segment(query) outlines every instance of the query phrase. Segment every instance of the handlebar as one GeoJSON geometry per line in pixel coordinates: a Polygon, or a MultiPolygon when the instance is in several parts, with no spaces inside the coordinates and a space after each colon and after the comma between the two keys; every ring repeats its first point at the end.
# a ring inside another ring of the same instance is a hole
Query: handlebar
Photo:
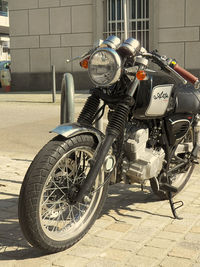
{"type": "Polygon", "coordinates": [[[190,82],[194,85],[195,89],[199,89],[200,87],[200,82],[198,78],[199,77],[194,76],[194,75],[178,65],[175,61],[172,61],[170,65],[172,66],[174,71],[179,74],[185,79],[190,82]]]}
{"type": "Polygon", "coordinates": [[[175,60],[168,59],[164,56],[160,56],[160,55],[153,51],[152,53],[146,53],[142,55],[152,58],[154,62],[158,65],[163,69],[165,69],[175,75],[178,79],[182,81],[183,84],[187,84],[187,81],[192,83],[194,85],[195,89],[199,89],[200,87],[200,82],[198,78],[191,73],[186,70],[178,65],[175,60]]]}
{"type": "Polygon", "coordinates": [[[195,83],[198,79],[198,77],[194,76],[194,75],[187,71],[183,68],[181,67],[177,64],[174,66],[174,70],[177,72],[188,81],[192,83],[192,84],[196,84],[195,83]]]}

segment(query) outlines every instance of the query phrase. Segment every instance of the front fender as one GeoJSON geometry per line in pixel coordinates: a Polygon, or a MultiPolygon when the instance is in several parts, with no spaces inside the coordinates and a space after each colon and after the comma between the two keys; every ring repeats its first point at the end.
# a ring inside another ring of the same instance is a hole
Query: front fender
{"type": "Polygon", "coordinates": [[[102,132],[95,128],[91,126],[86,125],[82,125],[78,123],[65,123],[67,124],[62,124],[58,126],[54,129],[49,132],[51,132],[56,133],[63,136],[67,138],[70,138],[81,134],[88,133],[92,135],[97,138],[99,144],[100,143],[101,143],[104,137],[104,135],[102,132]]]}

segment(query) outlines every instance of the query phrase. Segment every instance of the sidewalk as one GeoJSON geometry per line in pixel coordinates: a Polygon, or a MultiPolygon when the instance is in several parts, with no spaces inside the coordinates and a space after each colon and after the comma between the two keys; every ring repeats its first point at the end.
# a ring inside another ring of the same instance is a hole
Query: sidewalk
{"type": "MultiPolygon", "coordinates": [[[[23,156],[16,154],[12,156],[4,156],[0,155],[0,266],[29,267],[40,267],[56,266],[60,267],[64,266],[69,267],[113,267],[134,266],[139,267],[143,266],[184,267],[189,266],[200,267],[200,181],[199,177],[200,170],[200,166],[196,165],[193,175],[184,189],[176,198],[176,200],[184,200],[184,206],[177,211],[183,220],[173,220],[168,201],[157,201],[156,197],[152,194],[148,185],[147,185],[142,193],[138,185],[129,185],[117,184],[110,187],[109,194],[100,217],[82,240],[71,248],[63,252],[50,255],[45,255],[27,244],[21,232],[18,222],[18,218],[17,209],[19,192],[23,178],[27,169],[31,162],[32,156],[23,156]]],[[[10,94],[0,94],[0,102],[25,101],[38,101],[39,94],[10,94]]],[[[47,94],[42,94],[40,100],[47,103],[51,100],[51,96],[47,94]]],[[[81,99],[86,97],[86,95],[78,97],[77,93],[77,99],[81,99]]]]}
{"type": "Polygon", "coordinates": [[[150,193],[147,186],[143,193],[138,186],[130,186],[119,184],[110,187],[109,195],[101,215],[89,232],[80,242],[71,248],[63,252],[50,255],[44,255],[39,251],[29,246],[22,235],[18,224],[17,213],[17,201],[20,188],[23,177],[31,161],[27,159],[0,157],[0,217],[0,266],[18,266],[23,267],[32,266],[85,266],[90,267],[103,266],[167,266],[165,267],[179,266],[183,267],[188,266],[200,267],[200,194],[199,165],[195,170],[194,174],[187,186],[177,198],[184,201],[184,207],[178,210],[178,214],[183,217],[183,220],[175,220],[171,218],[171,213],[169,205],[167,201],[156,201],[155,197],[150,193]]]}
{"type": "MultiPolygon", "coordinates": [[[[23,102],[42,103],[51,103],[53,102],[53,98],[52,93],[46,92],[11,92],[7,93],[0,93],[0,102],[23,102]]],[[[76,103],[77,102],[83,102],[88,96],[88,91],[76,91],[74,95],[76,103]]],[[[56,95],[56,103],[59,104],[60,102],[61,96],[60,92],[57,92],[56,95]]]]}

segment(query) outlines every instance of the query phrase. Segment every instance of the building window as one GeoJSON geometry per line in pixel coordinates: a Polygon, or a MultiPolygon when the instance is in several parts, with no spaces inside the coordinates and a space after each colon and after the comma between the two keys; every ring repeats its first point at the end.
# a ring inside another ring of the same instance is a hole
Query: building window
{"type": "MultiPolygon", "coordinates": [[[[145,47],[148,51],[149,47],[149,0],[127,0],[127,10],[128,32],[128,37],[132,37],[138,39],[143,47],[145,47]]],[[[105,37],[111,35],[115,35],[124,40],[124,19],[123,0],[106,0],[106,18],[105,33],[104,31],[105,37]]]]}
{"type": "Polygon", "coordinates": [[[0,0],[0,15],[3,16],[8,16],[8,1],[4,0],[0,0]]]}

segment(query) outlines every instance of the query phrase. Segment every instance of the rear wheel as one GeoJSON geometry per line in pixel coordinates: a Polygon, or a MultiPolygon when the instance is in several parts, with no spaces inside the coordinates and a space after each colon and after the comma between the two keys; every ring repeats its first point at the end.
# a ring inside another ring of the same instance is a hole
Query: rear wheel
{"type": "MultiPolygon", "coordinates": [[[[183,168],[180,168],[175,171],[171,172],[169,175],[171,181],[171,185],[177,188],[177,192],[172,192],[172,198],[176,195],[183,189],[190,178],[193,172],[194,168],[194,164],[190,162],[189,163],[188,157],[190,153],[191,152],[181,153],[177,153],[178,147],[173,153],[170,160],[168,170],[169,171],[173,170],[176,166],[184,160],[187,162],[183,168]]],[[[150,183],[152,190],[161,200],[165,200],[168,199],[168,193],[164,191],[158,190],[158,183],[156,179],[152,178],[151,180],[150,178],[150,183]]],[[[182,145],[187,144],[188,147],[190,147],[190,151],[193,147],[193,133],[192,129],[190,129],[180,144],[182,145]]],[[[166,182],[165,178],[164,176],[163,178],[161,173],[160,181],[164,183],[166,182]]]]}
{"type": "Polygon", "coordinates": [[[73,200],[76,194],[80,189],[90,169],[89,161],[93,156],[96,145],[92,136],[88,135],[80,135],[67,140],[62,140],[57,138],[49,142],[38,154],[28,170],[21,188],[19,203],[19,220],[23,233],[30,244],[51,253],[63,250],[71,246],[83,237],[92,225],[101,211],[107,192],[108,183],[96,190],[104,181],[104,175],[99,174],[89,192],[83,198],[80,202],[74,204],[73,200]]]}

